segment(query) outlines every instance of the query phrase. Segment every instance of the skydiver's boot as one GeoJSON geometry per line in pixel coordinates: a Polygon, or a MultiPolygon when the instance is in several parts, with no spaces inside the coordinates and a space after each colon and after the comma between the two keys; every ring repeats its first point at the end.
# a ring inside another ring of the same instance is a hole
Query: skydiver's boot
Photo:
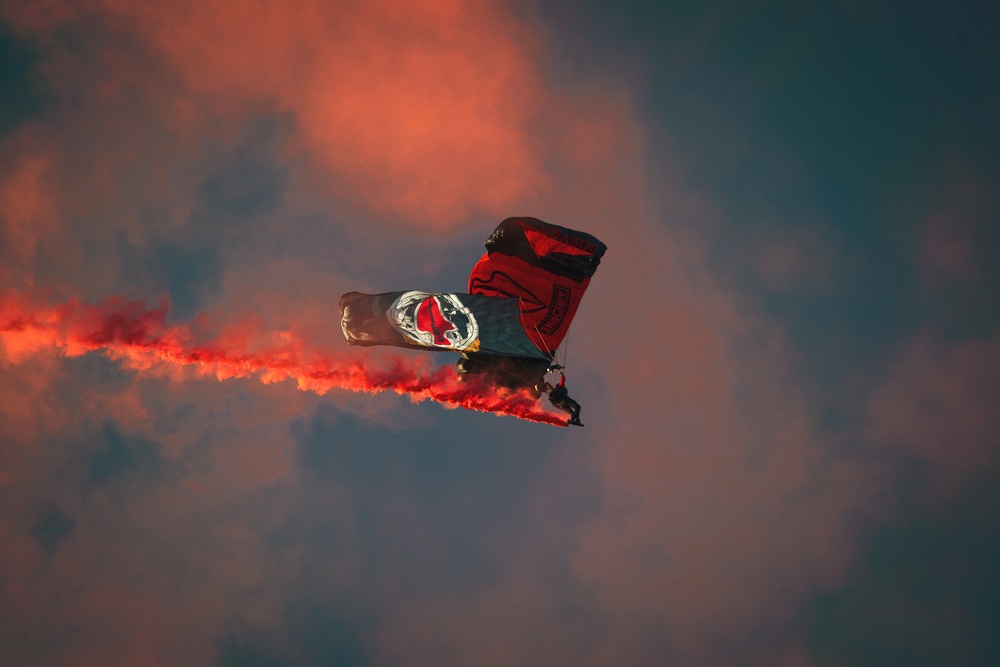
{"type": "Polygon", "coordinates": [[[584,424],[580,421],[578,417],[575,417],[570,419],[567,423],[571,425],[577,426],[584,427],[584,424]]]}

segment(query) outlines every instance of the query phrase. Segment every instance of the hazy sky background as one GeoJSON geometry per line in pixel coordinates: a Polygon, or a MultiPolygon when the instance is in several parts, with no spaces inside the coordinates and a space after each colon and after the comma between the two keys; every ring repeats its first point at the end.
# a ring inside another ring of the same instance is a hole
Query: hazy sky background
{"type": "Polygon", "coordinates": [[[0,301],[99,303],[113,294],[170,307],[169,321],[229,332],[253,348],[285,330],[345,358],[368,353],[343,345],[336,302],[344,291],[461,290],[490,230],[507,216],[528,215],[594,234],[610,247],[581,306],[565,350],[570,389],[583,406],[584,429],[560,429],[381,394],[313,393],[247,378],[221,381],[163,363],[144,369],[97,353],[74,356],[0,333],[0,663],[16,665],[431,665],[702,666],[994,665],[1000,662],[1000,495],[996,490],[1000,436],[999,219],[1000,9],[988,2],[927,3],[549,2],[261,2],[0,1],[0,301]]]}

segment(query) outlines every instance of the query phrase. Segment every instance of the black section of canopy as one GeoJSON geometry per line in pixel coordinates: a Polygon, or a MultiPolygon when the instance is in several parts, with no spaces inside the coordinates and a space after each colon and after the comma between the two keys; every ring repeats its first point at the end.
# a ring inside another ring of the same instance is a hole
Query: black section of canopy
{"type": "Polygon", "coordinates": [[[531,265],[558,275],[567,277],[579,282],[586,276],[592,277],[608,247],[592,235],[545,222],[533,217],[511,217],[501,222],[484,244],[489,254],[496,252],[520,258],[531,265]],[[524,233],[527,228],[569,245],[587,250],[587,255],[572,254],[555,251],[542,256],[537,254],[524,233]]]}

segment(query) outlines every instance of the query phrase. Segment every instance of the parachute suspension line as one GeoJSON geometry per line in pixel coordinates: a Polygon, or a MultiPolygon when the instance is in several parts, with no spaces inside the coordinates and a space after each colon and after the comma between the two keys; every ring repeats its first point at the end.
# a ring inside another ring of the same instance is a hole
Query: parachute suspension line
{"type": "Polygon", "coordinates": [[[568,352],[568,347],[570,336],[570,331],[568,328],[563,340],[562,351],[563,360],[561,365],[565,368],[567,364],[568,352]]]}
{"type": "MultiPolygon", "coordinates": [[[[555,353],[549,349],[537,326],[533,324],[533,327],[538,337],[545,349],[546,354],[555,362],[555,353]]],[[[521,308],[523,304],[523,299],[518,296],[519,306],[519,313],[522,323],[522,328],[524,325],[524,314],[521,308]]]]}

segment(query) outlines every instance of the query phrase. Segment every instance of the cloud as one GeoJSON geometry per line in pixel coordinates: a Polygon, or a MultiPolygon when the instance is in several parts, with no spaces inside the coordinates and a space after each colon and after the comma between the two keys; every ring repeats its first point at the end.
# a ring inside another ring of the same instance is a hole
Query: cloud
{"type": "Polygon", "coordinates": [[[216,123],[260,111],[294,114],[297,140],[287,150],[320,166],[330,194],[381,215],[389,215],[422,229],[447,230],[476,213],[494,216],[546,191],[544,138],[536,126],[552,115],[551,96],[537,65],[539,47],[533,33],[502,3],[481,3],[474,8],[459,2],[371,2],[357,7],[307,0],[280,7],[267,3],[205,5],[181,0],[157,10],[112,2],[55,4],[44,14],[32,5],[16,5],[7,11],[18,26],[51,38],[60,25],[96,21],[110,38],[97,52],[111,69],[102,78],[110,105],[122,104],[139,77],[151,77],[137,88],[141,103],[164,107],[156,113],[166,127],[183,135],[223,131],[216,123]]]}
{"type": "Polygon", "coordinates": [[[52,236],[60,232],[60,221],[54,209],[54,202],[46,182],[46,172],[49,167],[51,158],[41,151],[24,156],[16,165],[0,187],[0,207],[4,211],[3,220],[7,261],[16,266],[29,267],[34,259],[41,238],[52,236]]]}
{"type": "MultiPolygon", "coordinates": [[[[749,244],[732,231],[745,228],[712,195],[682,180],[694,168],[656,142],[631,76],[553,82],[556,42],[505,3],[417,2],[174,3],[6,3],[3,16],[46,53],[37,71],[58,103],[12,129],[0,147],[2,286],[40,292],[48,303],[98,303],[115,292],[152,304],[166,291],[177,309],[155,321],[162,330],[178,332],[182,320],[233,350],[296,352],[339,339],[335,299],[346,290],[458,285],[492,225],[510,214],[528,214],[593,233],[610,245],[568,341],[570,391],[583,404],[586,427],[573,433],[379,397],[332,392],[321,398],[285,383],[219,382],[162,364],[54,354],[43,329],[4,335],[0,403],[5,434],[0,481],[2,630],[22,643],[0,644],[12,661],[201,664],[254,657],[317,663],[334,658],[439,664],[808,664],[796,616],[810,596],[842,586],[869,527],[890,512],[891,464],[847,439],[856,436],[957,479],[992,458],[989,380],[996,372],[994,339],[959,344],[929,335],[900,351],[869,401],[864,428],[846,435],[828,427],[814,397],[829,388],[809,374],[803,347],[761,303],[760,289],[803,297],[840,288],[843,238],[785,215],[749,244]]],[[[963,277],[969,239],[931,228],[921,249],[931,270],[963,277]]],[[[729,127],[736,149],[747,127],[729,127]]]]}
{"type": "MultiPolygon", "coordinates": [[[[312,340],[339,340],[335,302],[350,280],[375,284],[403,277],[424,256],[442,266],[441,254],[469,242],[424,234],[474,226],[477,247],[493,223],[550,193],[547,162],[592,168],[609,149],[616,132],[597,132],[620,111],[613,103],[581,104],[546,85],[533,30],[502,5],[371,3],[356,13],[318,2],[252,11],[176,2],[163,13],[122,3],[7,3],[3,15],[45,54],[37,72],[56,101],[44,114],[12,129],[0,156],[6,297],[17,286],[48,302],[99,303],[115,292],[152,304],[166,291],[181,313],[157,318],[152,331],[165,331],[207,306],[215,311],[191,326],[225,332],[230,346],[262,342],[232,323],[253,311],[263,332],[302,326],[312,340]]],[[[353,628],[359,613],[382,614],[394,601],[389,591],[369,605],[341,609],[329,599],[378,592],[374,582],[406,566],[405,554],[377,558],[359,585],[354,531],[374,533],[366,547],[378,554],[406,546],[424,546],[439,583],[446,583],[464,552],[431,543],[411,526],[424,526],[446,544],[454,535],[430,489],[407,490],[391,475],[381,489],[388,499],[421,501],[399,520],[389,504],[374,527],[365,525],[364,485],[371,475],[348,465],[354,480],[301,480],[290,423],[316,411],[321,402],[286,385],[219,384],[141,360],[95,358],[79,346],[62,356],[37,327],[4,332],[2,389],[4,537],[3,634],[20,639],[1,646],[10,661],[199,664],[239,654],[245,631],[272,637],[268,649],[285,656],[297,635],[282,616],[321,591],[327,615],[353,628]],[[293,574],[298,569],[319,579],[319,587],[293,574]],[[316,537],[325,531],[337,535],[334,547],[316,537]]],[[[338,395],[322,402],[388,427],[391,435],[436,421],[404,404],[338,395]]],[[[464,515],[475,572],[496,541],[478,542],[479,514],[464,515]]],[[[512,469],[507,490],[493,488],[521,516],[532,512],[520,496],[520,469],[512,469]]],[[[512,465],[502,427],[482,438],[497,447],[497,465],[512,465]]],[[[438,477],[458,508],[476,489],[438,477]]],[[[464,504],[508,522],[503,506],[464,504]]],[[[346,433],[345,446],[364,447],[365,433],[346,433]]],[[[496,473],[473,465],[469,485],[496,473]]],[[[519,534],[518,523],[499,522],[508,535],[519,534]]]]}
{"type": "Polygon", "coordinates": [[[949,343],[931,335],[923,335],[908,344],[893,362],[888,378],[873,394],[868,406],[868,426],[873,443],[896,456],[918,461],[925,466],[928,490],[938,499],[947,501],[970,475],[993,464],[998,451],[997,434],[1000,430],[1000,419],[995,408],[999,398],[995,379],[1000,376],[1000,343],[994,339],[972,339],[959,343],[949,343]]]}

